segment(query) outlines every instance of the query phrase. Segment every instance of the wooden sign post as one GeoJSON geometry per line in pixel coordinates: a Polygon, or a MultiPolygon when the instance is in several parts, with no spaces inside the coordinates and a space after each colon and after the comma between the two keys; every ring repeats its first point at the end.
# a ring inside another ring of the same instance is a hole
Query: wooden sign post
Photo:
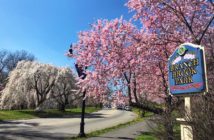
{"type": "Polygon", "coordinates": [[[202,46],[197,45],[189,43],[185,43],[180,45],[170,57],[168,61],[168,65],[169,71],[168,75],[169,87],[170,94],[174,95],[175,96],[183,96],[185,101],[185,117],[183,118],[177,118],[181,125],[181,140],[193,140],[194,137],[191,126],[187,120],[187,116],[191,118],[191,95],[193,95],[207,92],[207,84],[206,67],[204,49],[202,46]]]}

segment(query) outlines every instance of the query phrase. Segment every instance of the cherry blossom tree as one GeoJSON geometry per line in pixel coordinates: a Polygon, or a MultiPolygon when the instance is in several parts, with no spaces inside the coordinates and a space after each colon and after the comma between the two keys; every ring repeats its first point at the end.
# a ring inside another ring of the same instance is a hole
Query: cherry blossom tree
{"type": "Polygon", "coordinates": [[[151,74],[159,72],[154,68],[156,58],[153,59],[148,52],[149,52],[154,48],[150,47],[150,42],[149,38],[154,38],[155,36],[149,33],[144,30],[140,30],[135,27],[130,21],[126,21],[121,18],[120,19],[110,20],[112,21],[104,20],[99,20],[91,26],[91,30],[88,31],[80,32],[79,36],[79,40],[76,45],[73,46],[73,54],[68,56],[76,58],[77,62],[82,65],[90,66],[92,70],[87,72],[87,77],[85,80],[81,80],[82,84],[87,86],[90,95],[95,96],[99,96],[105,93],[109,86],[119,87],[115,91],[121,91],[125,92],[127,91],[129,99],[129,104],[136,106],[149,110],[156,113],[161,113],[162,109],[158,108],[150,107],[144,104],[140,103],[138,99],[141,93],[147,92],[151,98],[157,98],[164,97],[164,93],[157,91],[154,95],[154,92],[148,92],[151,87],[147,84],[146,80],[151,80],[157,84],[153,84],[153,89],[158,89],[158,78],[154,77],[150,78],[151,74]]]}
{"type": "MultiPolygon", "coordinates": [[[[199,0],[183,0],[177,1],[159,0],[161,1],[153,0],[149,1],[137,0],[129,0],[126,5],[130,8],[130,10],[135,12],[134,19],[139,19],[142,23],[143,27],[147,29],[150,32],[156,34],[153,45],[151,46],[155,46],[150,55],[156,55],[157,51],[161,59],[165,61],[163,64],[159,62],[158,66],[160,69],[162,76],[163,82],[166,93],[168,88],[167,81],[167,72],[166,65],[167,60],[174,49],[176,47],[185,42],[190,42],[203,45],[207,53],[208,64],[213,64],[213,54],[212,56],[214,50],[213,45],[214,23],[214,6],[213,1],[205,0],[197,1],[199,0]]],[[[211,65],[208,65],[208,73],[210,80],[210,85],[212,85],[213,74],[209,74],[214,70],[209,70],[211,65]]]]}
{"type": "Polygon", "coordinates": [[[165,0],[152,0],[148,1],[140,0],[129,0],[127,5],[131,11],[135,12],[134,19],[141,21],[143,26],[151,32],[156,34],[155,45],[159,52],[162,52],[163,56],[164,57],[168,58],[174,48],[185,42],[189,42],[201,45],[205,47],[207,59],[208,67],[208,72],[210,87],[213,87],[213,78],[212,74],[213,68],[211,68],[214,61],[213,53],[214,51],[213,36],[214,38],[214,2],[211,0],[181,0],[177,1],[175,0],[171,1],[165,0]]]}
{"type": "MultiPolygon", "coordinates": [[[[166,64],[169,57],[174,48],[185,42],[189,42],[201,45],[205,47],[207,59],[208,73],[208,81],[211,93],[213,92],[213,70],[214,72],[213,65],[214,59],[213,55],[214,47],[213,41],[214,29],[214,4],[212,0],[181,0],[177,1],[175,0],[171,1],[165,0],[152,0],[148,1],[142,0],[129,0],[126,5],[130,8],[130,10],[135,12],[134,19],[141,21],[143,27],[147,29],[147,31],[156,35],[154,41],[152,45],[155,49],[150,53],[151,55],[158,54],[163,61],[157,61],[157,69],[159,69],[161,78],[162,79],[161,86],[167,97],[165,101],[166,101],[166,115],[169,119],[171,117],[173,98],[169,95],[168,91],[167,72],[166,64]]],[[[173,139],[173,134],[172,125],[167,125],[168,124],[172,124],[171,121],[166,123],[165,127],[167,132],[167,139],[173,139]]]]}
{"type": "Polygon", "coordinates": [[[148,1],[140,0],[129,0],[127,4],[131,11],[135,12],[134,19],[140,19],[143,25],[151,31],[159,35],[159,36],[162,41],[167,43],[172,42],[176,42],[180,43],[187,42],[192,42],[198,44],[200,44],[204,42],[207,35],[209,35],[213,26],[214,14],[213,16],[214,5],[212,0],[181,0],[177,1],[159,0],[152,0],[148,1]]]}

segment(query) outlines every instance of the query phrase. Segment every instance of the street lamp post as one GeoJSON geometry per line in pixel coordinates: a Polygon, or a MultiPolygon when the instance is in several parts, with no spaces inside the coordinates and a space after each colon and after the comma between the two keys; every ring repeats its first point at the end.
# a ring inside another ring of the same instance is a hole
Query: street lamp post
{"type": "MultiPolygon", "coordinates": [[[[82,109],[81,115],[80,130],[79,137],[84,137],[86,136],[84,131],[84,127],[85,123],[84,120],[85,112],[85,108],[86,92],[86,88],[83,92],[82,109]]],[[[81,79],[85,79],[86,77],[86,75],[85,70],[87,69],[86,65],[84,68],[82,65],[75,64],[75,68],[78,74],[78,75],[81,79]]],[[[73,55],[72,44],[70,47],[68,56],[72,56],[73,55]]]]}
{"type": "Polygon", "coordinates": [[[85,109],[85,100],[86,90],[84,90],[83,94],[82,107],[81,120],[80,127],[80,131],[79,136],[81,137],[85,137],[84,127],[85,123],[84,121],[85,109]]]}
{"type": "MultiPolygon", "coordinates": [[[[84,124],[85,109],[85,102],[86,92],[86,88],[83,92],[82,108],[81,119],[80,127],[80,131],[79,136],[81,137],[85,137],[84,127],[85,123],[84,124]]],[[[77,70],[78,75],[81,79],[85,79],[86,77],[86,72],[85,74],[84,69],[87,69],[85,68],[87,67],[83,68],[83,66],[79,66],[78,64],[75,64],[76,72],[77,70]]]]}

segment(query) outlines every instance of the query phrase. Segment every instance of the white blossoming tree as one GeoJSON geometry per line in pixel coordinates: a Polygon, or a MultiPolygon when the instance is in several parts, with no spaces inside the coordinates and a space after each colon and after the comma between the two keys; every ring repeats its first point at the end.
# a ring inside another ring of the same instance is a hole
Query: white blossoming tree
{"type": "Polygon", "coordinates": [[[1,103],[1,109],[16,109],[31,108],[35,108],[36,111],[40,111],[44,109],[49,107],[53,108],[57,105],[60,110],[64,111],[66,106],[76,99],[81,95],[77,92],[77,88],[75,85],[75,79],[70,68],[60,68],[47,64],[42,64],[38,62],[25,61],[21,61],[14,70],[10,73],[7,85],[2,92],[1,103]]]}
{"type": "Polygon", "coordinates": [[[19,62],[16,68],[10,73],[8,82],[5,89],[2,92],[2,101],[1,103],[2,109],[16,109],[29,108],[31,104],[32,105],[36,106],[36,110],[41,110],[42,105],[47,98],[49,98],[51,89],[54,87],[56,80],[58,72],[57,68],[51,65],[38,63],[39,62],[22,61],[20,62],[19,62]]]}
{"type": "Polygon", "coordinates": [[[76,81],[72,73],[71,69],[67,68],[59,68],[58,74],[57,78],[56,83],[51,92],[52,92],[51,97],[52,98],[56,101],[58,105],[58,109],[61,111],[65,111],[66,106],[73,103],[75,101],[73,100],[78,100],[79,97],[80,99],[81,93],[80,95],[77,91],[76,81]]]}
{"type": "MultiPolygon", "coordinates": [[[[30,86],[28,75],[30,74],[30,67],[32,67],[32,63],[34,63],[35,62],[30,62],[20,61],[17,66],[9,75],[8,84],[7,82],[6,86],[2,92],[2,96],[1,107],[3,109],[21,109],[26,107],[30,104],[29,102],[35,95],[30,93],[32,93],[32,91],[29,92],[30,86]]],[[[31,103],[34,104],[36,103],[31,103]]],[[[33,100],[34,102],[34,99],[33,100]]]]}

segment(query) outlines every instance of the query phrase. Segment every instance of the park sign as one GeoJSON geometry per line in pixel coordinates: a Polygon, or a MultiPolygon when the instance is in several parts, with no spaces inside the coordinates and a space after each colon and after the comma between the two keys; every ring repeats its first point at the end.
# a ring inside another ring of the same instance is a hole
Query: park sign
{"type": "Polygon", "coordinates": [[[206,71],[205,66],[206,66],[204,53],[204,49],[202,46],[196,45],[189,43],[185,43],[181,45],[180,45],[170,57],[168,63],[168,67],[169,71],[168,73],[169,89],[171,94],[174,95],[181,95],[194,93],[198,93],[205,92],[207,87],[206,82],[206,71]]]}

